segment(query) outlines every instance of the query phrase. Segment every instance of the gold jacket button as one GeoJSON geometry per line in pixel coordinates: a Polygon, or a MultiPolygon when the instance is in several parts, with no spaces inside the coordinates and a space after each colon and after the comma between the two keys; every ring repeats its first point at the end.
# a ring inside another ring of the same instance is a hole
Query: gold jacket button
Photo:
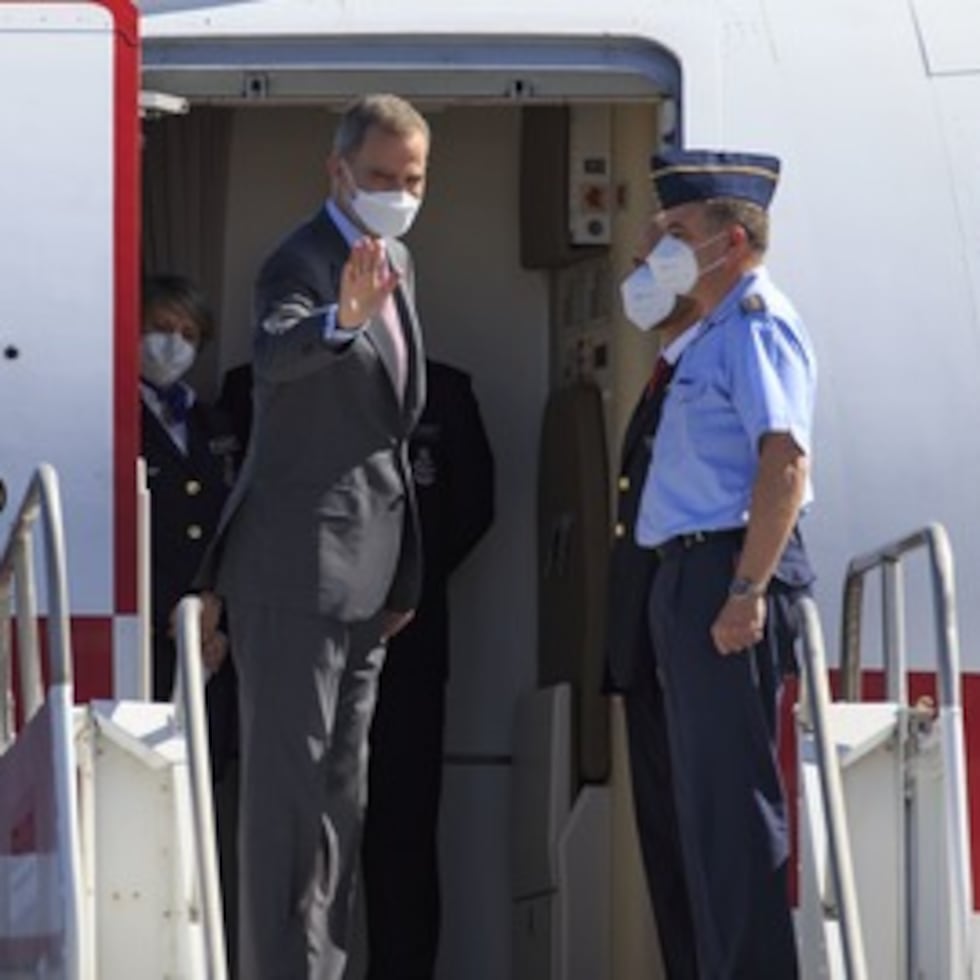
{"type": "Polygon", "coordinates": [[[629,491],[630,485],[630,481],[629,477],[624,475],[619,477],[618,483],[618,487],[621,492],[629,491]]]}
{"type": "Polygon", "coordinates": [[[621,538],[625,536],[626,530],[626,526],[621,522],[619,522],[615,525],[614,532],[616,538],[621,538]]]}
{"type": "Polygon", "coordinates": [[[187,481],[185,485],[185,491],[190,496],[197,496],[201,491],[202,487],[200,482],[192,479],[187,481]]]}
{"type": "Polygon", "coordinates": [[[202,537],[203,531],[200,525],[192,524],[187,527],[187,536],[192,540],[198,540],[202,537]]]}

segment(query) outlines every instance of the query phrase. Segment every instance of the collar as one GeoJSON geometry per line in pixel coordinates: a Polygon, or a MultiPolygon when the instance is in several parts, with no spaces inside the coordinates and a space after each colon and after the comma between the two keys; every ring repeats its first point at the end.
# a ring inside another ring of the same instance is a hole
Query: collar
{"type": "Polygon", "coordinates": [[[165,389],[161,389],[140,377],[140,391],[142,399],[150,410],[159,418],[163,419],[170,424],[183,422],[188,412],[196,400],[195,391],[188,385],[179,381],[165,389]]]}
{"type": "Polygon", "coordinates": [[[355,242],[364,237],[366,233],[357,227],[332,198],[328,198],[325,204],[325,208],[329,217],[338,229],[348,245],[352,247],[355,242]]]}
{"type": "Polygon", "coordinates": [[[699,337],[705,328],[705,320],[700,320],[693,324],[671,342],[661,351],[660,355],[670,366],[675,366],[686,349],[692,343],[699,337]]]}

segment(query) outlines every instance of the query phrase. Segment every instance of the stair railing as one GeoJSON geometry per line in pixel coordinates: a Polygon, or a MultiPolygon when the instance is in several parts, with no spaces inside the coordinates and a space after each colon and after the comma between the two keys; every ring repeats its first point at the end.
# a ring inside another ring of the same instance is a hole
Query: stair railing
{"type": "Polygon", "coordinates": [[[847,825],[840,763],[829,731],[829,717],[831,700],[824,640],[816,603],[812,598],[806,597],[799,601],[803,643],[803,677],[804,687],[803,708],[805,723],[812,731],[820,785],[820,796],[827,836],[827,855],[836,904],[836,917],[840,926],[841,956],[847,980],[868,980],[868,972],[858,905],[853,862],[847,825]]]}
{"type": "Polygon", "coordinates": [[[44,704],[34,553],[34,532],[40,522],[43,538],[47,592],[47,695],[51,716],[53,786],[56,811],[56,840],[64,894],[64,976],[71,980],[92,975],[89,957],[92,951],[83,927],[84,896],[76,780],[76,757],[73,727],[73,684],[68,592],[62,510],[57,474],[51,465],[42,462],[36,470],[13,519],[0,563],[0,754],[15,740],[17,727],[12,682],[12,617],[16,622],[22,724],[26,726],[44,704]]]}
{"type": "Polygon", "coordinates": [[[950,914],[953,927],[952,967],[955,978],[968,976],[971,946],[972,888],[959,646],[955,602],[955,581],[952,551],[946,530],[940,523],[934,523],[850,561],[844,583],[841,651],[842,698],[849,701],[861,700],[861,641],[864,583],[868,574],[879,568],[881,572],[883,662],[888,700],[908,708],[907,658],[905,642],[902,558],[924,548],[928,556],[936,642],[938,717],[947,777],[944,781],[948,867],[950,879],[950,914]]]}

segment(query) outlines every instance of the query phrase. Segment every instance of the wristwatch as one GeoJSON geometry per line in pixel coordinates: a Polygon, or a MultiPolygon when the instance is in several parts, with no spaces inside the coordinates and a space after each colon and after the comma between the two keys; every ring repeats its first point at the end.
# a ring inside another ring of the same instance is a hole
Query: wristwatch
{"type": "Polygon", "coordinates": [[[732,580],[729,589],[729,598],[757,598],[765,594],[766,590],[764,586],[754,582],[750,579],[746,577],[737,577],[732,580]]]}

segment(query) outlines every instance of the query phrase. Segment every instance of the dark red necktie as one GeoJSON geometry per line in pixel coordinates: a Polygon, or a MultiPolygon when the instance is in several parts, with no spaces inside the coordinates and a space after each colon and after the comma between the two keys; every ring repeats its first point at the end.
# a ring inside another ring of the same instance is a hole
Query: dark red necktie
{"type": "Polygon", "coordinates": [[[666,387],[672,377],[674,370],[674,365],[669,362],[661,355],[656,361],[647,386],[647,397],[651,397],[655,394],[662,392],[666,387]]]}

